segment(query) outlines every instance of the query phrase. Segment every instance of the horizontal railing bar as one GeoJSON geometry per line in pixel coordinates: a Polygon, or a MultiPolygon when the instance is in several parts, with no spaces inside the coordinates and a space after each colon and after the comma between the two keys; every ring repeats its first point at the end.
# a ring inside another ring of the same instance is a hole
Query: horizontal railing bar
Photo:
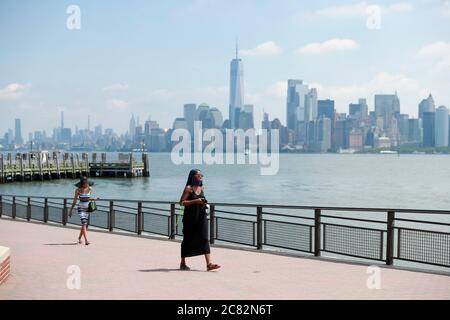
{"type": "Polygon", "coordinates": [[[148,209],[153,210],[166,212],[170,212],[170,209],[158,208],[154,207],[150,207],[142,206],[142,209],[148,209]]]}
{"type": "Polygon", "coordinates": [[[219,219],[223,219],[237,221],[243,222],[256,223],[256,221],[250,220],[245,220],[233,218],[224,217],[222,216],[217,216],[216,214],[216,218],[219,219]]]}
{"type": "Polygon", "coordinates": [[[352,226],[340,224],[336,224],[332,223],[323,222],[320,224],[325,225],[337,226],[351,228],[356,229],[371,230],[375,231],[386,232],[386,230],[374,228],[363,227],[357,226],[352,226]]]}
{"type": "Polygon", "coordinates": [[[308,217],[300,216],[285,214],[274,213],[263,211],[262,214],[265,215],[273,215],[283,217],[288,217],[301,219],[314,220],[314,218],[312,217],[308,217]]]}
{"type": "Polygon", "coordinates": [[[246,216],[256,217],[256,215],[254,214],[242,213],[230,211],[225,210],[215,209],[216,214],[217,212],[221,213],[232,214],[246,216]]]}
{"type": "Polygon", "coordinates": [[[399,229],[403,230],[416,231],[422,232],[435,233],[439,234],[450,235],[450,233],[448,232],[437,231],[431,230],[418,229],[410,228],[398,227],[394,227],[394,229],[399,229]]]}
{"type": "Polygon", "coordinates": [[[419,223],[430,224],[437,225],[450,226],[450,224],[448,223],[444,223],[431,221],[415,220],[411,219],[395,218],[395,221],[410,222],[419,223]]]}
{"type": "Polygon", "coordinates": [[[295,248],[284,246],[272,244],[268,243],[264,241],[263,244],[264,245],[269,247],[273,247],[278,248],[285,249],[293,251],[298,251],[308,253],[313,253],[313,251],[301,249],[295,248]]]}
{"type": "MultiPolygon", "coordinates": [[[[267,208],[292,209],[312,210],[333,211],[351,211],[374,212],[385,213],[389,211],[393,211],[397,213],[415,213],[438,214],[450,214],[450,210],[434,210],[418,209],[372,208],[341,207],[333,207],[311,206],[286,205],[264,204],[256,204],[244,203],[240,204],[232,203],[217,203],[211,202],[209,203],[216,206],[237,207],[241,207],[254,208],[258,207],[267,208]]],[[[98,198],[102,201],[127,202],[136,202],[160,204],[175,204],[180,203],[177,201],[160,201],[140,200],[128,199],[130,200],[120,199],[98,198]]],[[[63,200],[68,197],[55,197],[33,196],[29,196],[32,198],[42,198],[63,200]]],[[[25,197],[14,195],[4,194],[1,196],[14,197],[25,197]]]]}
{"type": "Polygon", "coordinates": [[[335,216],[325,215],[321,215],[321,218],[327,218],[338,219],[355,221],[366,222],[375,223],[386,224],[386,221],[373,220],[367,219],[356,218],[344,217],[335,216]]]}
{"type": "Polygon", "coordinates": [[[139,208],[135,207],[130,207],[118,205],[114,203],[114,208],[118,207],[119,208],[134,210],[136,210],[139,208]]]}
{"type": "Polygon", "coordinates": [[[153,215],[165,217],[170,217],[170,215],[163,214],[159,213],[150,212],[142,211],[143,214],[153,215]]]}
{"type": "Polygon", "coordinates": [[[412,262],[420,264],[424,264],[429,265],[441,267],[450,267],[450,265],[435,263],[431,262],[427,262],[418,260],[408,259],[403,258],[395,257],[396,260],[406,261],[408,262],[412,262]]]}
{"type": "Polygon", "coordinates": [[[364,259],[377,261],[384,262],[385,260],[386,259],[375,258],[367,257],[359,255],[349,254],[336,251],[325,250],[323,249],[320,251],[325,252],[332,253],[341,255],[355,258],[359,258],[364,259]]]}
{"type": "Polygon", "coordinates": [[[268,219],[263,219],[263,221],[266,221],[280,223],[294,225],[305,226],[310,227],[314,225],[300,224],[302,223],[289,222],[276,220],[268,219]]]}
{"type": "Polygon", "coordinates": [[[114,212],[117,213],[122,213],[126,214],[133,215],[137,216],[137,212],[135,213],[124,211],[120,210],[116,210],[114,207],[114,212]]]}

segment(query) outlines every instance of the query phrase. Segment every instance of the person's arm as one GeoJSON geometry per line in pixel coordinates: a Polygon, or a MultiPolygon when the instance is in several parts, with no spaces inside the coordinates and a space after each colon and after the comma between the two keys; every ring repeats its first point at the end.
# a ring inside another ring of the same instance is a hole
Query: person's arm
{"type": "Polygon", "coordinates": [[[73,199],[72,205],[69,212],[69,217],[71,217],[74,206],[75,207],[79,194],[79,193],[78,189],[76,189],[74,198],[73,199]]]}
{"type": "MultiPolygon", "coordinates": [[[[92,201],[99,200],[99,197],[90,197],[89,200],[92,201]]],[[[90,186],[90,192],[92,195],[92,189],[90,186]]]]}
{"type": "Polygon", "coordinates": [[[183,206],[188,206],[198,204],[202,204],[203,202],[201,199],[187,200],[191,191],[191,187],[190,186],[186,186],[180,200],[180,205],[183,206]]]}

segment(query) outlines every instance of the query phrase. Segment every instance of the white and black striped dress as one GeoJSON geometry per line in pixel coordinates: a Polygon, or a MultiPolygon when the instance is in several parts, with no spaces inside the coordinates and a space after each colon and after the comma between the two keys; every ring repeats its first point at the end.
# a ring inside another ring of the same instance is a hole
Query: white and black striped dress
{"type": "Polygon", "coordinates": [[[87,193],[80,193],[79,196],[79,200],[77,210],[78,208],[78,212],[80,219],[82,225],[86,225],[88,223],[89,215],[88,208],[91,196],[91,188],[89,188],[89,192],[87,193]]]}

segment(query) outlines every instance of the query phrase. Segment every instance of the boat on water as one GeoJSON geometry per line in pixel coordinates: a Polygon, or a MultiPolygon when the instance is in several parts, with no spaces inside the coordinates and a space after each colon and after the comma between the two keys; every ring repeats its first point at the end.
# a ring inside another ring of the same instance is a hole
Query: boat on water
{"type": "Polygon", "coordinates": [[[398,153],[398,151],[387,150],[384,150],[380,151],[380,154],[393,154],[397,155],[398,153]]]}
{"type": "Polygon", "coordinates": [[[357,151],[354,149],[344,149],[340,148],[338,151],[339,154],[353,154],[357,151]]]}

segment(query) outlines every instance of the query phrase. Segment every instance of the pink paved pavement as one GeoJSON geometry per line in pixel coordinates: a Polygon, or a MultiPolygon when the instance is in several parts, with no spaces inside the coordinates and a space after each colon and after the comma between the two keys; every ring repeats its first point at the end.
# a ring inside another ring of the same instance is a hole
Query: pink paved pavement
{"type": "Polygon", "coordinates": [[[189,258],[188,263],[194,271],[178,271],[180,247],[178,242],[135,237],[90,231],[89,235],[92,245],[74,245],[79,231],[73,229],[26,222],[13,221],[3,218],[0,222],[0,245],[11,248],[11,276],[0,288],[0,299],[190,299],[379,299],[450,299],[450,276],[431,274],[386,268],[381,268],[381,289],[368,289],[366,283],[369,276],[367,266],[330,262],[305,258],[284,256],[265,253],[212,247],[212,259],[224,267],[216,272],[205,272],[204,257],[189,258]],[[66,283],[69,276],[66,271],[70,265],[79,265],[81,272],[81,286],[79,290],[67,288],[66,283]]]}

